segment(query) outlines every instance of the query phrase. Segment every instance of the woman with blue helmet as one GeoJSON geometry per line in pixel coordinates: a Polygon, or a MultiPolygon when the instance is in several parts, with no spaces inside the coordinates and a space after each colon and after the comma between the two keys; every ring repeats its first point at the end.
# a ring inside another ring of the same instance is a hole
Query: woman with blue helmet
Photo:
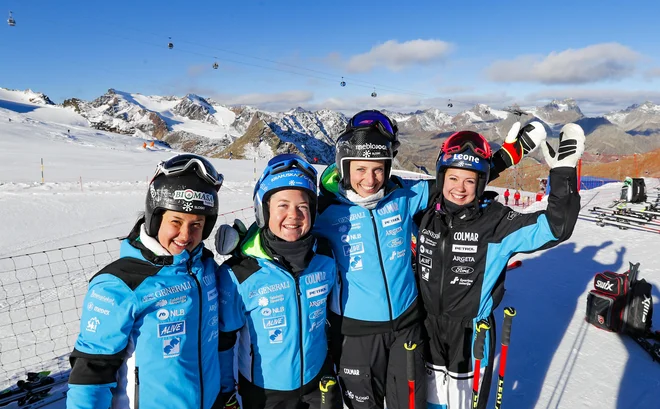
{"type": "MultiPolygon", "coordinates": [[[[328,347],[326,333],[326,308],[337,279],[336,266],[332,250],[326,240],[310,234],[317,213],[316,170],[297,155],[286,154],[277,156],[270,161],[256,185],[253,193],[256,222],[251,226],[233,257],[222,265],[219,282],[220,303],[224,307],[220,313],[221,350],[231,350],[236,338],[236,332],[241,332],[238,347],[238,383],[244,409],[271,408],[285,409],[320,408],[321,400],[319,381],[324,377],[334,377],[334,369],[327,353],[328,347]]],[[[223,373],[223,389],[235,381],[228,370],[223,373]]],[[[340,394],[335,394],[331,399],[333,409],[341,406],[340,394]]]]}

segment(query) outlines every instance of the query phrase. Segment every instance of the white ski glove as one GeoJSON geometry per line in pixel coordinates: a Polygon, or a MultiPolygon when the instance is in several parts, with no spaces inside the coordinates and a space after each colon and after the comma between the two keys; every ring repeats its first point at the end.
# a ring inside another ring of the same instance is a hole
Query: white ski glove
{"type": "Polygon", "coordinates": [[[577,163],[584,151],[585,137],[583,129],[578,124],[570,123],[563,126],[560,132],[559,145],[557,152],[551,147],[547,141],[542,145],[542,149],[546,162],[551,168],[562,167],[576,167],[577,163]]]}
{"type": "Polygon", "coordinates": [[[247,232],[245,225],[238,219],[235,219],[233,226],[226,224],[221,225],[216,232],[215,239],[215,247],[217,252],[221,255],[230,255],[238,245],[247,232]]]}
{"type": "Polygon", "coordinates": [[[500,155],[508,167],[518,164],[524,156],[534,151],[546,138],[546,131],[542,124],[538,121],[534,121],[521,128],[521,122],[515,122],[508,132],[501,149],[500,155]]]}

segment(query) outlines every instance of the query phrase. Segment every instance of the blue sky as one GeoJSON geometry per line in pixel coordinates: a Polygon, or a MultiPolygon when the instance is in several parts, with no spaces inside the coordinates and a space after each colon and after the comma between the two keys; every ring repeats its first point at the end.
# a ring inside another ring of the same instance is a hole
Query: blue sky
{"type": "Polygon", "coordinates": [[[656,1],[554,1],[550,2],[494,1],[284,1],[267,0],[176,2],[2,0],[0,8],[4,21],[12,10],[17,26],[0,25],[0,87],[42,91],[57,103],[74,96],[89,101],[113,88],[132,93],[181,96],[191,92],[228,104],[248,104],[275,111],[296,107],[353,111],[363,108],[387,108],[403,112],[434,107],[453,113],[481,102],[499,109],[515,103],[525,106],[546,104],[551,98],[574,98],[586,113],[601,113],[650,100],[660,104],[660,4],[656,1]],[[166,48],[170,36],[175,48],[166,48]],[[342,76],[348,85],[339,87],[342,76]],[[446,108],[450,98],[455,108],[446,108]],[[220,69],[210,67],[217,61],[220,69]],[[374,90],[379,97],[369,97],[374,90]]]}

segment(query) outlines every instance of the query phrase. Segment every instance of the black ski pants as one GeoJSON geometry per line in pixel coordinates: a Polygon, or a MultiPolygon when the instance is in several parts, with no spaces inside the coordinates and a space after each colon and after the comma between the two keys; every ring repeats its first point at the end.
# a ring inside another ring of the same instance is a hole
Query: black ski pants
{"type": "Polygon", "coordinates": [[[383,409],[385,401],[388,409],[408,409],[407,352],[403,344],[411,341],[418,345],[414,352],[415,366],[415,408],[425,408],[427,387],[423,356],[424,346],[423,328],[421,324],[414,324],[413,326],[397,331],[359,336],[344,335],[343,340],[338,375],[343,392],[344,402],[349,409],[383,409]]]}
{"type": "MultiPolygon", "coordinates": [[[[321,409],[321,392],[319,388],[319,382],[323,375],[335,376],[331,360],[328,358],[319,374],[311,381],[301,388],[290,391],[283,391],[260,388],[249,381],[239,372],[238,389],[242,401],[241,409],[321,409]]],[[[325,407],[329,409],[342,409],[341,392],[337,384],[331,391],[327,393],[326,397],[330,404],[325,407]]]]}
{"type": "MultiPolygon", "coordinates": [[[[428,391],[428,409],[463,409],[472,408],[471,398],[474,372],[473,363],[473,344],[475,333],[471,319],[467,324],[462,319],[453,319],[446,316],[436,316],[428,315],[425,320],[425,326],[429,338],[425,355],[427,359],[428,391]]],[[[487,333],[484,349],[484,358],[481,362],[479,400],[477,409],[485,409],[487,404],[491,385],[496,344],[496,331],[494,318],[492,312],[488,318],[491,328],[487,333]]]]}

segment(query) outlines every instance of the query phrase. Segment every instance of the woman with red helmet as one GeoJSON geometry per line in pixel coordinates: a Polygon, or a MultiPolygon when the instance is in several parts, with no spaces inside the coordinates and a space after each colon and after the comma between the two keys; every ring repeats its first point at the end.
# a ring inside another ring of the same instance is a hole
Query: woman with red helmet
{"type": "MultiPolygon", "coordinates": [[[[428,409],[448,408],[452,409],[473,407],[471,397],[474,362],[472,346],[477,322],[485,319],[494,327],[492,312],[502,300],[507,262],[517,252],[530,252],[555,246],[570,237],[576,222],[580,204],[577,186],[576,164],[584,149],[584,133],[578,125],[568,123],[562,130],[560,137],[559,156],[547,144],[542,144],[546,160],[550,167],[550,182],[552,187],[547,210],[521,214],[498,202],[480,201],[489,180],[492,156],[489,144],[482,135],[469,131],[459,132],[449,137],[439,153],[436,165],[436,193],[419,222],[419,249],[416,262],[421,296],[426,314],[425,325],[429,338],[426,352],[428,381],[428,409]]],[[[481,373],[481,388],[478,397],[478,408],[485,408],[489,394],[495,343],[494,330],[487,333],[481,373]]]]}

